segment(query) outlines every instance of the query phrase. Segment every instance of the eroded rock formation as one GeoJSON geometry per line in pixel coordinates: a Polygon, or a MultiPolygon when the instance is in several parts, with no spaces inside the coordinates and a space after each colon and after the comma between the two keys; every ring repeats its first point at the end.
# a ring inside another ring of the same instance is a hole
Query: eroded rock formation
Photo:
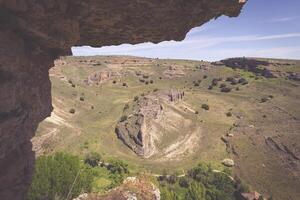
{"type": "Polygon", "coordinates": [[[157,42],[165,40],[182,40],[191,28],[199,26],[213,18],[225,15],[233,17],[239,14],[244,1],[238,0],[163,0],[114,0],[110,1],[102,0],[0,0],[0,135],[0,199],[24,199],[30,182],[34,166],[34,154],[31,149],[31,139],[39,123],[51,113],[52,108],[51,103],[50,84],[48,71],[53,65],[54,60],[59,56],[71,54],[70,47],[76,45],[90,45],[94,46],[113,45],[124,43],[136,43],[148,41],[157,42]]]}
{"type": "MultiPolygon", "coordinates": [[[[167,128],[171,128],[164,124],[166,116],[165,109],[168,109],[170,113],[170,108],[165,108],[165,105],[172,104],[178,102],[182,100],[184,96],[184,92],[177,90],[172,89],[168,91],[161,91],[142,97],[135,102],[131,108],[129,107],[124,110],[124,114],[119,122],[116,127],[116,132],[119,139],[127,146],[138,155],[147,158],[155,154],[159,153],[157,149],[157,144],[164,135],[163,131],[158,131],[162,127],[167,128]]],[[[172,119],[173,123],[177,123],[182,118],[175,115],[172,119]]]]}

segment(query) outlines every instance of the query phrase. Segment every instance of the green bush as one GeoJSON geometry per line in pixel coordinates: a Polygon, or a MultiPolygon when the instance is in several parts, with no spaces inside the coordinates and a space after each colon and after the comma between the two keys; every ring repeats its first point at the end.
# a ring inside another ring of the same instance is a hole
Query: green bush
{"type": "Polygon", "coordinates": [[[202,183],[192,182],[192,183],[189,188],[187,195],[186,193],[186,198],[184,199],[189,200],[206,200],[205,196],[206,192],[204,185],[202,183]]]}
{"type": "Polygon", "coordinates": [[[84,97],[80,97],[80,101],[84,101],[85,100],[84,97]]]}
{"type": "Polygon", "coordinates": [[[180,187],[187,188],[190,186],[190,180],[186,177],[182,177],[179,179],[179,183],[180,187]]]}
{"type": "Polygon", "coordinates": [[[81,192],[90,192],[93,178],[93,175],[90,168],[86,165],[80,162],[80,159],[76,156],[74,156],[62,153],[57,153],[53,156],[42,156],[38,158],[36,162],[35,171],[30,189],[28,193],[27,200],[38,200],[45,199],[49,200],[62,199],[71,199],[78,196],[81,192]]]}

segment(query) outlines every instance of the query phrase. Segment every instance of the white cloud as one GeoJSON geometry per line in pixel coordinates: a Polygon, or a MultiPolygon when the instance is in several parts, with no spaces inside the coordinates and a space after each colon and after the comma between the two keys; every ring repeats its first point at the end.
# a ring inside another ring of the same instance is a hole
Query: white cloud
{"type": "Polygon", "coordinates": [[[279,22],[287,22],[292,21],[298,18],[296,17],[283,17],[279,18],[275,18],[269,21],[270,22],[276,22],[274,23],[279,22]]]}

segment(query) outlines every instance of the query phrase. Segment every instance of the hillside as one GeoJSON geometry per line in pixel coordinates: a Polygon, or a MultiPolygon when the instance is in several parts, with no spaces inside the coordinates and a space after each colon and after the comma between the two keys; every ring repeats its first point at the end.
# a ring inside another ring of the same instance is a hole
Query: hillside
{"type": "Polygon", "coordinates": [[[160,174],[164,171],[183,173],[201,161],[208,162],[215,168],[224,168],[221,162],[225,159],[234,159],[234,173],[259,192],[273,196],[280,200],[295,199],[299,196],[300,178],[300,122],[300,91],[299,87],[300,61],[246,58],[229,59],[214,63],[199,61],[150,59],[146,58],[119,56],[97,57],[64,57],[56,61],[55,66],[50,71],[52,86],[52,102],[54,110],[51,116],[41,123],[33,140],[33,146],[37,156],[63,151],[78,155],[83,155],[96,150],[107,160],[116,158],[126,161],[134,171],[160,174]]]}

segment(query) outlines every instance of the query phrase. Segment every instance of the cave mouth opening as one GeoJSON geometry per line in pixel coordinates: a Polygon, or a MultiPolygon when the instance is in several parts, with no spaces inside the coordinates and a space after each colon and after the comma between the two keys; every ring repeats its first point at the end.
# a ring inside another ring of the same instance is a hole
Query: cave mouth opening
{"type": "Polygon", "coordinates": [[[40,122],[50,115],[52,110],[51,85],[48,72],[57,56],[64,56],[72,54],[70,48],[75,45],[104,46],[129,42],[134,44],[147,41],[158,42],[168,40],[182,40],[191,28],[202,25],[211,19],[223,14],[234,17],[238,16],[243,5],[236,0],[231,0],[222,2],[218,0],[208,1],[204,0],[187,2],[183,1],[145,2],[136,1],[98,2],[92,0],[86,1],[41,1],[37,2],[23,1],[0,0],[1,14],[6,14],[0,22],[0,40],[1,46],[0,63],[1,71],[11,75],[5,82],[0,84],[0,111],[1,115],[0,128],[1,138],[0,155],[0,183],[6,183],[0,185],[0,199],[24,199],[32,178],[34,167],[34,154],[32,147],[31,140],[40,122]],[[211,9],[202,9],[204,4],[211,9]]]}

